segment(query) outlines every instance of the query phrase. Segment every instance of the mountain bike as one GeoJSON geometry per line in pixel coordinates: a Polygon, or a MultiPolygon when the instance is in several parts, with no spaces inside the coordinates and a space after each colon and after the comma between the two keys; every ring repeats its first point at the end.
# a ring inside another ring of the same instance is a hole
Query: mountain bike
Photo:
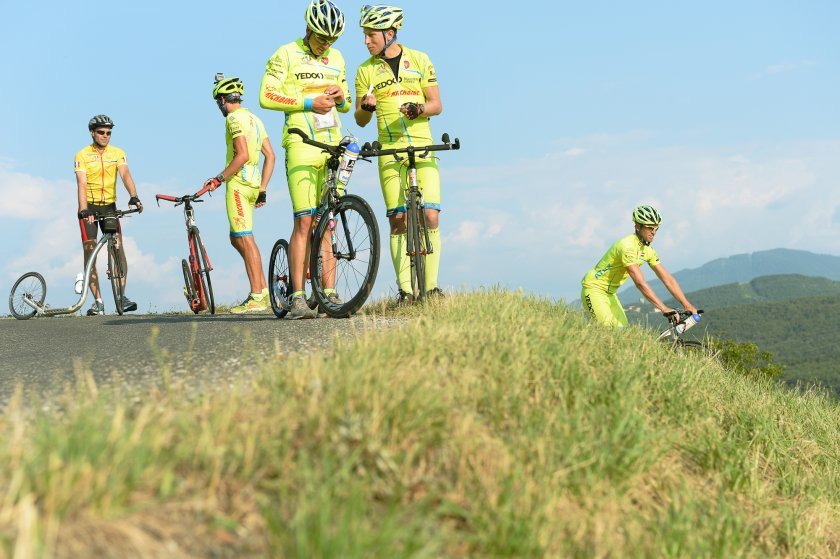
{"type": "MultiPolygon", "coordinates": [[[[355,161],[342,170],[342,180],[338,180],[340,164],[347,146],[356,142],[356,138],[346,137],[336,146],[312,140],[300,129],[290,128],[288,132],[300,136],[304,143],[320,148],[329,155],[326,164],[326,176],[315,217],[315,225],[311,233],[308,273],[311,284],[310,308],[320,305],[326,314],[334,318],[348,317],[360,309],[371,292],[378,270],[380,250],[379,230],[374,214],[367,202],[359,196],[345,193],[355,161]],[[335,289],[339,296],[339,300],[329,300],[326,289],[335,289]]],[[[272,309],[278,318],[285,316],[291,308],[292,283],[290,275],[288,254],[289,246],[285,239],[279,239],[273,247],[269,264],[268,279],[272,309]]],[[[363,149],[358,158],[365,160],[365,154],[363,149]]]]}
{"type": "Polygon", "coordinates": [[[73,306],[62,308],[50,308],[45,303],[47,287],[43,276],[36,272],[29,272],[23,275],[14,283],[9,298],[9,306],[11,313],[16,319],[23,320],[37,316],[54,316],[74,313],[82,307],[88,294],[91,275],[98,255],[103,248],[107,247],[108,258],[107,275],[112,287],[117,313],[122,316],[124,310],[122,304],[124,294],[126,273],[122,263],[122,253],[123,247],[118,244],[116,236],[120,231],[118,218],[141,211],[138,208],[126,210],[117,210],[111,215],[94,214],[94,221],[102,223],[103,233],[87,260],[84,269],[80,298],[73,306]]]}
{"type": "Polygon", "coordinates": [[[188,243],[189,259],[182,259],[182,269],[184,280],[184,294],[192,311],[196,314],[204,310],[209,310],[209,314],[215,314],[215,306],[210,273],[213,269],[204,246],[196,223],[193,204],[204,201],[199,198],[209,191],[209,187],[205,187],[195,194],[178,197],[158,193],[155,198],[160,206],[160,200],[173,202],[176,207],[183,204],[184,217],[188,243]]]}
{"type": "Polygon", "coordinates": [[[418,184],[416,164],[416,158],[426,158],[430,152],[460,149],[460,142],[457,137],[452,144],[448,134],[444,133],[442,137],[442,145],[410,146],[403,148],[395,148],[383,149],[378,141],[363,146],[362,151],[367,156],[374,156],[378,157],[392,155],[396,161],[406,161],[408,176],[408,180],[404,187],[404,194],[406,205],[406,252],[410,262],[413,295],[415,300],[421,301],[426,298],[425,257],[433,252],[433,248],[430,243],[426,221],[424,200],[418,184]],[[406,157],[399,156],[404,153],[406,157]]]}
{"type": "Polygon", "coordinates": [[[657,339],[663,342],[671,344],[676,349],[681,349],[689,351],[701,351],[708,352],[709,348],[704,343],[693,340],[688,340],[683,338],[684,333],[700,321],[700,316],[704,311],[699,309],[695,316],[689,311],[678,309],[662,315],[669,320],[670,326],[661,332],[657,339]]]}

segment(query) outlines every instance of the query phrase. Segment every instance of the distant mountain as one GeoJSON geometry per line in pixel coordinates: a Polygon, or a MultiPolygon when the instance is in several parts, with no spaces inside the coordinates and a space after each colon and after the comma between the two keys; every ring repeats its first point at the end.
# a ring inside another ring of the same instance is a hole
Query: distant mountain
{"type": "MultiPolygon", "coordinates": [[[[692,303],[705,310],[709,310],[747,304],[786,301],[799,298],[826,295],[840,295],[840,282],[821,277],[812,277],[796,274],[757,277],[748,282],[732,283],[690,292],[685,294],[692,303]]],[[[653,312],[653,308],[646,300],[644,304],[632,303],[627,308],[645,314],[653,312]]],[[[662,301],[673,307],[679,306],[668,293],[662,301]]],[[[628,311],[628,317],[633,313],[628,311]]]]}
{"type": "MultiPolygon", "coordinates": [[[[734,339],[740,342],[753,342],[762,350],[771,351],[775,361],[786,366],[782,380],[788,383],[818,383],[829,388],[840,398],[840,281],[790,274],[759,277],[747,282],[733,283],[686,293],[687,298],[705,311],[700,324],[687,333],[691,338],[700,339],[707,335],[734,339]]],[[[643,305],[637,303],[627,306],[627,318],[633,323],[647,324],[658,331],[667,328],[666,320],[647,303],[643,305]]],[[[669,305],[677,306],[670,296],[662,299],[669,305]]]]}
{"type": "MultiPolygon", "coordinates": [[[[698,268],[684,270],[674,273],[684,292],[688,293],[711,287],[735,283],[748,282],[757,277],[784,274],[799,274],[805,276],[817,276],[834,280],[840,280],[840,256],[817,254],[802,250],[780,249],[736,255],[711,261],[698,268]]],[[[623,304],[637,303],[642,296],[630,279],[629,285],[619,292],[619,298],[623,304]]],[[[659,297],[663,300],[671,297],[660,281],[654,277],[649,283],[659,297]]],[[[647,277],[653,275],[646,272],[647,277]]]]}

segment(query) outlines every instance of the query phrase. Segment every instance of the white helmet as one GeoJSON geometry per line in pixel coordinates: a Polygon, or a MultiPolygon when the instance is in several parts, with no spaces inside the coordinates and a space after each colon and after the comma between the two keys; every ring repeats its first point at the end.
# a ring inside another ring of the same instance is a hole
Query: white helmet
{"type": "Polygon", "coordinates": [[[360,27],[369,28],[380,30],[395,29],[401,29],[404,20],[403,9],[394,6],[384,5],[364,5],[361,12],[360,27]]]}
{"type": "Polygon", "coordinates": [[[305,13],[305,20],[309,28],[314,32],[327,37],[338,37],[344,32],[344,16],[340,9],[330,0],[311,0],[311,1],[305,13]]]}

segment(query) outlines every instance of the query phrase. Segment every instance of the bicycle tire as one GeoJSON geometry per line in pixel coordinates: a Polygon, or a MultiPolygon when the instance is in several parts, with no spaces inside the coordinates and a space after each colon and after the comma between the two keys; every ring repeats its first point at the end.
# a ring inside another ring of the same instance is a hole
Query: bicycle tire
{"type": "Polygon", "coordinates": [[[424,239],[424,232],[421,228],[419,213],[423,211],[423,207],[415,197],[416,193],[410,192],[407,207],[406,247],[410,262],[410,266],[413,295],[417,301],[424,301],[426,294],[425,262],[424,239]]]}
{"type": "Polygon", "coordinates": [[[196,249],[196,255],[198,259],[197,265],[197,269],[201,290],[199,294],[203,307],[209,311],[211,315],[215,314],[215,306],[213,290],[210,275],[211,270],[205,249],[199,231],[197,227],[193,227],[191,230],[196,249]]]}
{"type": "Polygon", "coordinates": [[[288,253],[289,253],[289,247],[288,242],[284,239],[278,239],[275,243],[272,249],[270,258],[268,274],[268,284],[271,306],[274,313],[277,318],[283,318],[291,310],[291,294],[293,290],[291,282],[288,253]]]}
{"type": "Polygon", "coordinates": [[[196,298],[195,288],[193,282],[192,271],[188,262],[186,259],[182,259],[182,269],[184,277],[184,282],[185,288],[184,295],[188,302],[190,309],[197,313],[198,309],[193,307],[193,302],[196,298]]]}
{"type": "Polygon", "coordinates": [[[114,297],[116,310],[119,316],[124,314],[123,302],[124,290],[123,282],[124,272],[120,256],[120,252],[113,238],[108,243],[108,273],[110,280],[114,297]]]}
{"type": "MultiPolygon", "coordinates": [[[[330,259],[324,258],[321,239],[330,234],[329,221],[325,215],[317,224],[311,247],[310,264],[311,286],[317,302],[328,316],[335,318],[346,318],[359,310],[368,298],[374,284],[379,267],[380,243],[378,226],[372,210],[366,201],[358,196],[348,194],[339,199],[333,211],[335,219],[335,242],[338,252],[338,258],[334,253],[330,259]],[[334,272],[335,289],[344,300],[339,304],[329,301],[325,292],[324,277],[329,275],[334,272]],[[329,264],[330,260],[334,263],[331,271],[329,264]]],[[[329,243],[330,251],[333,243],[329,243]]]]}
{"type": "Polygon", "coordinates": [[[35,302],[42,307],[46,296],[46,283],[42,275],[36,272],[28,272],[17,279],[11,290],[9,298],[9,308],[13,317],[19,320],[24,320],[34,317],[37,311],[24,301],[26,298],[35,302]]]}

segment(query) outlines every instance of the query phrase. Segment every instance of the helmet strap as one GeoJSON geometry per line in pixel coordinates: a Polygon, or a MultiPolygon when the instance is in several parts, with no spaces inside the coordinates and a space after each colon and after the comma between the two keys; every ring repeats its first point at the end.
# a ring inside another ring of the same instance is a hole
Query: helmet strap
{"type": "Polygon", "coordinates": [[[635,226],[635,234],[641,243],[646,246],[650,246],[650,242],[646,241],[642,236],[640,232],[641,228],[640,224],[636,223],[635,226]]]}
{"type": "Polygon", "coordinates": [[[216,98],[217,105],[219,108],[224,117],[228,117],[228,112],[226,106],[225,96],[223,95],[218,95],[216,98]]]}
{"type": "Polygon", "coordinates": [[[396,41],[397,37],[396,32],[390,41],[387,39],[386,30],[383,30],[382,32],[384,43],[385,43],[383,48],[379,55],[380,58],[385,58],[385,54],[387,49],[396,41]]]}

